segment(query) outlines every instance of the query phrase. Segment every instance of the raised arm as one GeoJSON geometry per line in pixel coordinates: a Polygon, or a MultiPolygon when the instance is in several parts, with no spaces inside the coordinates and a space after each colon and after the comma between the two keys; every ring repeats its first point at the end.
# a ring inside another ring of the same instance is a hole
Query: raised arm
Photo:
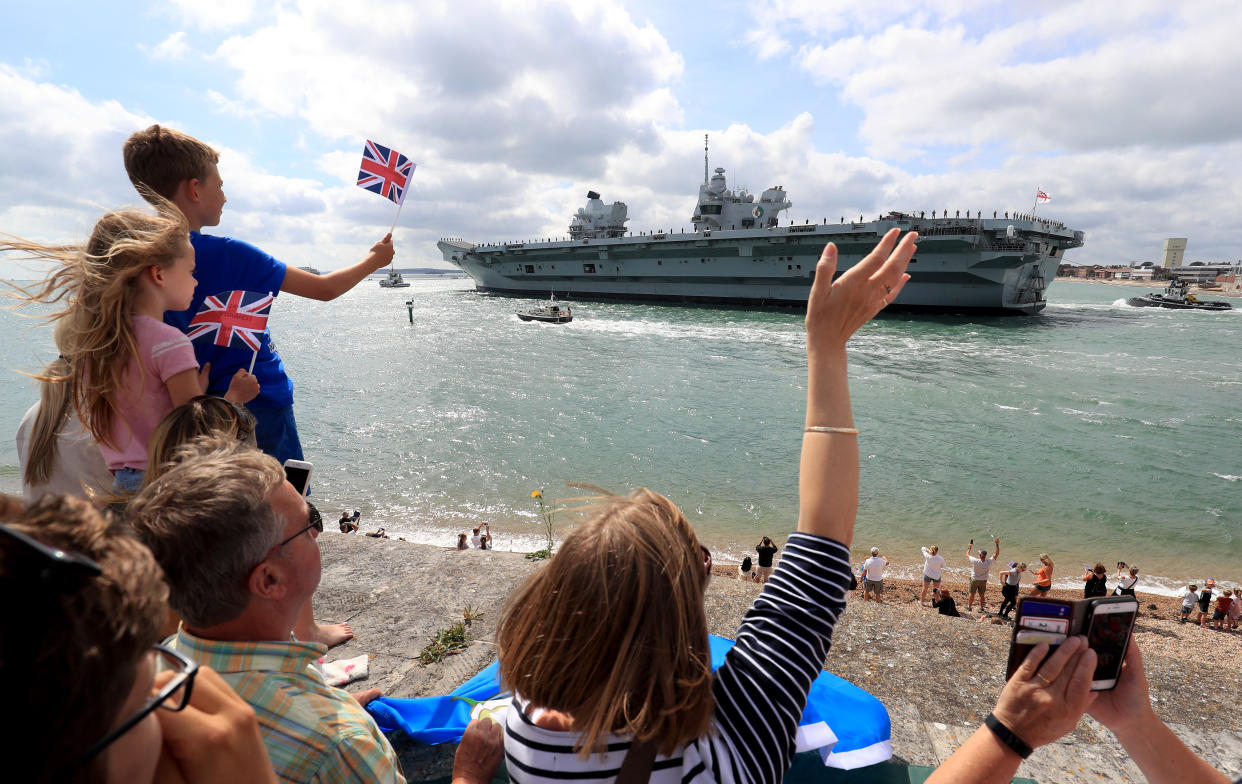
{"type": "Polygon", "coordinates": [[[1001,553],[1000,548],[1000,538],[995,536],[994,541],[994,548],[993,557],[999,561],[1001,553]]]}
{"type": "Polygon", "coordinates": [[[287,268],[281,291],[299,296],[322,301],[332,300],[350,290],[369,275],[389,264],[393,259],[394,249],[390,233],[372,247],[367,256],[359,262],[349,267],[318,276],[292,266],[287,268]]]}
{"type": "Polygon", "coordinates": [[[857,434],[854,428],[848,385],[846,343],[853,333],[895,298],[909,278],[904,270],[916,249],[917,234],[910,232],[898,241],[899,229],[891,229],[869,255],[834,281],[838,249],[831,242],[821,254],[808,303],[807,318],[808,396],[805,424],[806,428],[834,428],[838,430],[809,430],[803,434],[799,484],[800,502],[798,530],[851,544],[857,507],[859,470],[857,434]]]}

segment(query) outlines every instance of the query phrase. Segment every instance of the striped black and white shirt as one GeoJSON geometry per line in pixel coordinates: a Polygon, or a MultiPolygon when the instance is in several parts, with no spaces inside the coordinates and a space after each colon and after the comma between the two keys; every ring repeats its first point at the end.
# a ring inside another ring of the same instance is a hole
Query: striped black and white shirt
{"type": "MultiPolygon", "coordinates": [[[[654,784],[779,784],[791,764],[797,727],[812,682],[821,670],[835,622],[843,609],[851,572],[848,548],[837,541],[795,532],[787,542],[783,559],[746,616],[738,632],[736,643],[716,672],[713,687],[715,706],[711,731],[668,756],[656,756],[650,780],[654,784]]],[[[601,784],[615,779],[631,744],[628,737],[610,736],[605,754],[594,754],[584,762],[575,751],[576,733],[538,728],[526,714],[526,704],[518,695],[507,713],[505,751],[509,777],[516,784],[601,784]]]]}

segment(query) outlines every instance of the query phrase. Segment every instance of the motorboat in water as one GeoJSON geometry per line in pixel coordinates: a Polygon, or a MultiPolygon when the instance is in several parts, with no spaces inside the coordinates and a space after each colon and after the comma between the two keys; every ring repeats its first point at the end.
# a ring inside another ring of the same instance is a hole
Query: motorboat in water
{"type": "Polygon", "coordinates": [[[517,315],[521,321],[538,321],[546,323],[568,323],[572,321],[572,310],[568,307],[561,308],[556,302],[553,294],[548,304],[526,311],[519,311],[517,315]]]}
{"type": "Polygon", "coordinates": [[[1189,284],[1182,280],[1172,280],[1168,285],[1163,294],[1150,294],[1142,297],[1130,298],[1126,300],[1127,304],[1134,307],[1159,307],[1169,309],[1184,309],[1219,311],[1232,310],[1232,305],[1226,302],[1207,300],[1200,300],[1196,296],[1189,294],[1189,284]]]}
{"type": "Polygon", "coordinates": [[[399,288],[410,287],[409,283],[405,282],[401,274],[390,266],[387,277],[379,281],[380,286],[386,288],[399,288]]]}

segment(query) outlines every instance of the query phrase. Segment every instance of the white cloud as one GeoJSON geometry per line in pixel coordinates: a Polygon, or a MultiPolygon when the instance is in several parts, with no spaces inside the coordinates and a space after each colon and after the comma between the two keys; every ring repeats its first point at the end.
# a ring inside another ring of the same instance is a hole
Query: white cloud
{"type": "Polygon", "coordinates": [[[255,15],[257,4],[256,0],[214,0],[208,3],[201,0],[170,0],[169,8],[174,11],[185,24],[207,31],[232,29],[242,25],[252,19],[255,15]]]}
{"type": "Polygon", "coordinates": [[[237,72],[236,96],[273,115],[298,117],[322,137],[360,139],[379,132],[417,140],[417,145],[454,157],[503,162],[521,169],[566,173],[631,140],[649,135],[653,118],[641,109],[682,72],[683,62],[654,28],[637,26],[617,4],[608,3],[532,2],[475,5],[420,3],[416,13],[380,3],[341,4],[324,0],[307,0],[278,13],[271,25],[227,39],[216,54],[237,72]],[[381,15],[386,23],[380,27],[367,22],[381,15]]]}
{"type": "Polygon", "coordinates": [[[154,60],[175,61],[184,59],[190,50],[186,40],[188,35],[183,30],[171,34],[149,51],[154,60]]]}
{"type": "Polygon", "coordinates": [[[0,104],[6,108],[0,115],[0,230],[41,239],[62,239],[85,236],[94,220],[104,209],[139,201],[123,171],[121,145],[132,131],[151,123],[151,119],[128,110],[113,101],[92,102],[71,88],[36,81],[6,65],[0,64],[0,104]]]}

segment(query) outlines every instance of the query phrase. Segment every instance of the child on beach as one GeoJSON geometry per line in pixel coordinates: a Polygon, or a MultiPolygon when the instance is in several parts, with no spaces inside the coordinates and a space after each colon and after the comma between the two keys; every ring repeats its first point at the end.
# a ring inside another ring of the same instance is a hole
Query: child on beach
{"type": "Polygon", "coordinates": [[[1203,628],[1207,628],[1207,624],[1206,617],[1211,605],[1214,592],[1215,583],[1214,579],[1208,579],[1198,597],[1198,604],[1199,610],[1196,622],[1203,628]]]}
{"type": "MultiPolygon", "coordinates": [[[[16,238],[0,242],[0,250],[16,251],[57,264],[37,291],[22,291],[27,302],[53,303],[65,299],[70,304],[51,318],[66,322],[63,333],[69,368],[64,376],[42,380],[72,384],[75,409],[103,453],[114,492],[127,493],[139,490],[147,464],[147,450],[152,433],[166,413],[202,392],[202,380],[192,345],[181,332],[162,323],[164,312],[188,308],[195,289],[195,253],[188,237],[189,225],[178,211],[165,202],[156,214],[127,209],[107,213],[98,221],[85,247],[49,246],[16,238]]],[[[226,398],[242,404],[260,392],[255,378],[241,368],[227,382],[226,398]]]]}
{"type": "Polygon", "coordinates": [[[1230,630],[1236,630],[1239,625],[1239,620],[1242,619],[1242,588],[1236,587],[1233,590],[1233,600],[1228,611],[1228,626],[1230,630]]]}
{"type": "MultiPolygon", "coordinates": [[[[226,199],[217,165],[218,152],[200,141],[177,131],[155,125],[131,135],[124,145],[124,163],[129,178],[147,201],[161,198],[172,202],[184,215],[198,262],[197,283],[189,300],[166,315],[165,322],[184,332],[208,296],[239,290],[255,292],[288,293],[323,301],[333,300],[391,261],[394,253],[390,234],[374,245],[362,262],[320,276],[286,265],[256,247],[240,240],[201,234],[202,228],[219,224],[226,199]]],[[[209,370],[207,391],[218,395],[227,387],[235,370],[251,364],[262,390],[247,403],[258,422],[256,432],[259,447],[280,461],[304,458],[293,413],[292,385],[281,359],[272,346],[270,334],[264,333],[256,356],[249,350],[198,342],[194,346],[198,361],[209,370]]]]}
{"type": "Polygon", "coordinates": [[[1189,584],[1187,588],[1187,592],[1182,598],[1181,616],[1180,622],[1185,623],[1198,600],[1197,591],[1197,585],[1193,584],[1189,584]]]}
{"type": "Polygon", "coordinates": [[[1216,608],[1213,614],[1214,629],[1218,630],[1222,630],[1222,624],[1227,625],[1227,618],[1233,602],[1233,591],[1228,589],[1223,592],[1223,595],[1216,600],[1216,608]]]}

